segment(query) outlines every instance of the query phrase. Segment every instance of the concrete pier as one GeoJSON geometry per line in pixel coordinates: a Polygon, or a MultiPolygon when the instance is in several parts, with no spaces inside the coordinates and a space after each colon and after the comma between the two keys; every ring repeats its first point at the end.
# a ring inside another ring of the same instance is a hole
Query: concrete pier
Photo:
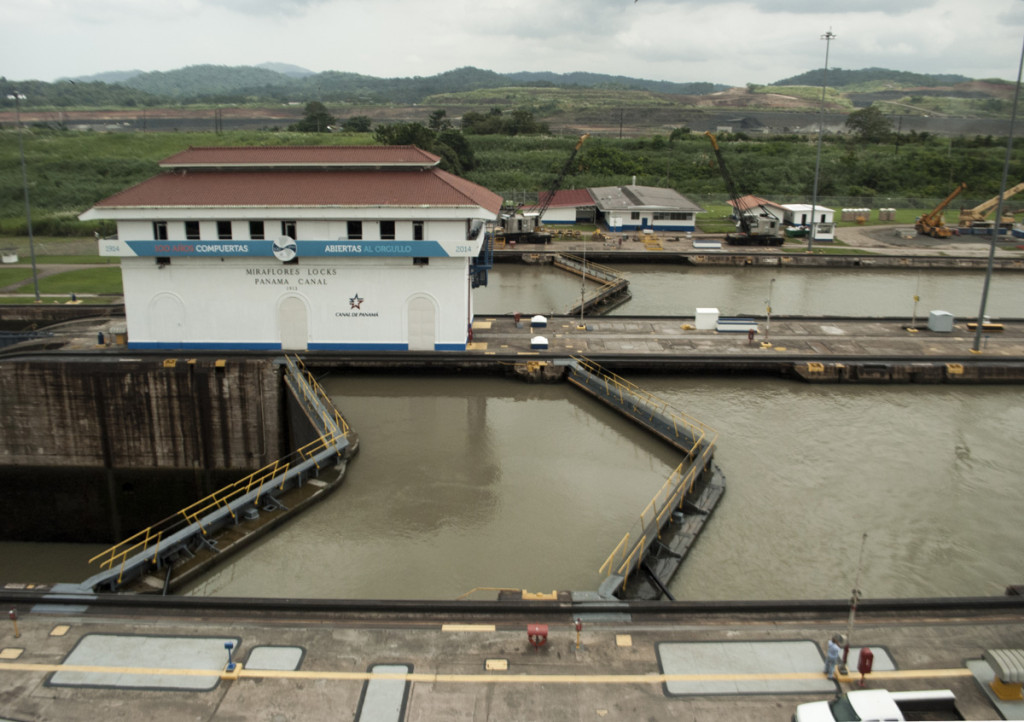
{"type": "Polygon", "coordinates": [[[848,631],[845,602],[681,604],[592,602],[569,594],[552,601],[480,602],[336,602],[312,600],[67,598],[50,590],[1,590],[0,595],[5,608],[17,609],[18,638],[8,620],[0,635],[0,717],[15,720],[144,719],[151,720],[209,719],[324,720],[328,719],[427,720],[790,720],[796,706],[860,687],[855,661],[862,646],[875,651],[875,671],[866,677],[865,687],[895,690],[952,689],[964,719],[1021,719],[1015,709],[996,708],[985,680],[992,672],[981,658],[987,648],[1024,647],[1024,607],[1019,596],[930,602],[862,600],[851,640],[850,672],[831,683],[824,675],[824,644],[833,633],[848,631]],[[527,639],[527,624],[547,624],[547,643],[535,649],[527,639]]]}

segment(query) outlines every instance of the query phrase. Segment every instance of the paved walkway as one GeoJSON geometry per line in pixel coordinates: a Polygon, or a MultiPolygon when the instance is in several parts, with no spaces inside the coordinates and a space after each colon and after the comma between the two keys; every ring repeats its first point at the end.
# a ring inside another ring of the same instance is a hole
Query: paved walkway
{"type": "MultiPolygon", "coordinates": [[[[666,615],[623,608],[621,613],[588,614],[580,604],[514,614],[448,613],[367,614],[304,610],[259,611],[194,608],[160,611],[19,605],[18,638],[9,623],[0,633],[0,718],[17,720],[145,719],[151,722],[186,719],[359,720],[789,720],[796,706],[858,687],[858,675],[841,676],[838,685],[824,678],[823,646],[829,635],[846,630],[846,610],[666,615]],[[548,642],[538,650],[528,643],[525,626],[532,621],[549,625],[548,642]],[[578,649],[573,619],[583,620],[578,649]],[[236,669],[227,672],[229,642],[236,669]]],[[[867,678],[867,687],[899,690],[951,688],[966,719],[995,719],[999,716],[975,670],[986,648],[1024,646],[1024,606],[1010,609],[888,612],[858,611],[851,668],[862,645],[876,650],[877,670],[867,678]]]]}
{"type": "Polygon", "coordinates": [[[548,340],[548,351],[563,355],[579,354],[597,357],[608,354],[615,355],[769,357],[805,357],[826,359],[853,356],[887,358],[920,358],[1024,359],[1024,322],[1004,322],[1002,331],[982,333],[981,354],[972,354],[976,334],[966,321],[955,322],[953,332],[934,332],[927,329],[927,318],[918,318],[913,331],[907,329],[912,319],[886,320],[771,318],[770,325],[765,317],[755,318],[759,330],[752,341],[745,332],[731,333],[695,329],[694,318],[638,317],[612,316],[584,318],[586,329],[579,329],[579,318],[551,317],[545,327],[531,327],[528,319],[523,319],[519,328],[509,316],[479,316],[474,323],[472,352],[538,354],[538,350],[532,347],[534,338],[540,336],[548,340]]]}

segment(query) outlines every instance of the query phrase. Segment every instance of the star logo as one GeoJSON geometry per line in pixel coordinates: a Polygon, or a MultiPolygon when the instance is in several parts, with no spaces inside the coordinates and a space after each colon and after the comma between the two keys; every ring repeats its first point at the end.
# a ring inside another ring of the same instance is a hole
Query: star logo
{"type": "Polygon", "coordinates": [[[361,303],[365,300],[359,297],[358,293],[349,299],[350,303],[350,309],[361,309],[361,303]]]}

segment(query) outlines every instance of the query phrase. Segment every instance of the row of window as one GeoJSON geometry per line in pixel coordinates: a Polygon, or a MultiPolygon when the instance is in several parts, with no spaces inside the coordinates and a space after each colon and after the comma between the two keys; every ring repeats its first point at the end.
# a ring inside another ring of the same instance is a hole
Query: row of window
{"type": "MultiPolygon", "coordinates": [[[[690,212],[655,212],[651,215],[654,221],[667,220],[690,221],[694,219],[694,214],[690,212]]],[[[631,220],[641,220],[642,214],[638,211],[633,211],[630,215],[631,220]]]]}
{"type": "MultiPolygon", "coordinates": [[[[263,221],[248,221],[248,240],[264,240],[267,236],[267,224],[263,221]]],[[[396,223],[392,220],[379,221],[379,240],[394,240],[396,236],[396,223]]],[[[346,221],[347,240],[363,240],[363,221],[346,221]]],[[[217,240],[233,240],[233,223],[229,221],[216,221],[217,240]]],[[[184,221],[185,240],[200,240],[200,221],[184,221]]],[[[153,240],[168,240],[168,221],[153,221],[153,240]]],[[[280,221],[280,234],[297,240],[296,221],[280,221]]],[[[413,240],[419,241],[424,240],[424,221],[412,221],[413,240]]]]}
{"type": "MultiPolygon", "coordinates": [[[[159,256],[155,258],[156,266],[161,269],[171,265],[172,263],[172,258],[168,256],[159,256]]],[[[412,257],[412,264],[415,266],[425,266],[429,265],[430,261],[429,257],[412,257]]],[[[293,258],[292,260],[284,262],[287,265],[300,265],[300,258],[293,258]]]]}

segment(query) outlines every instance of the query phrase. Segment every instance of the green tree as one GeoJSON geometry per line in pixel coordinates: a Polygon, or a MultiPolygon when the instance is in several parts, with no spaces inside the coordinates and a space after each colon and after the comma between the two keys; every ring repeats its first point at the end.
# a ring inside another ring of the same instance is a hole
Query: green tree
{"type": "Polygon", "coordinates": [[[476,162],[472,149],[461,132],[451,129],[438,133],[420,123],[408,122],[379,126],[374,132],[375,140],[386,145],[413,145],[441,157],[440,168],[460,176],[475,167],[476,162]]]}
{"type": "Polygon", "coordinates": [[[414,145],[424,150],[432,151],[436,133],[420,123],[414,122],[404,122],[378,126],[374,132],[374,137],[377,142],[386,145],[414,145]]]}
{"type": "Polygon", "coordinates": [[[886,142],[892,134],[892,123],[876,106],[869,107],[850,113],[847,118],[845,125],[862,141],[874,143],[886,142]]]}
{"type": "Polygon", "coordinates": [[[462,129],[465,134],[488,135],[501,134],[503,121],[502,112],[500,108],[493,108],[486,114],[474,111],[469,111],[464,114],[462,118],[462,129]]]}
{"type": "Polygon", "coordinates": [[[308,132],[325,133],[331,131],[331,127],[337,124],[337,120],[327,109],[323,104],[317,101],[311,101],[305,107],[305,115],[303,119],[297,123],[289,126],[289,130],[299,132],[308,132]]]}
{"type": "Polygon", "coordinates": [[[463,175],[477,166],[477,162],[472,148],[468,140],[459,130],[449,129],[438,134],[436,139],[435,150],[446,161],[441,164],[442,168],[458,175],[463,175]]]}
{"type": "Polygon", "coordinates": [[[673,129],[669,136],[669,142],[670,144],[678,140],[682,140],[688,137],[691,133],[691,129],[685,126],[681,126],[673,129]]]}
{"type": "Polygon", "coordinates": [[[441,132],[449,129],[453,126],[451,122],[446,116],[446,111],[442,109],[438,109],[431,113],[428,120],[428,127],[436,132],[441,132]]]}
{"type": "Polygon", "coordinates": [[[369,132],[372,128],[372,119],[367,116],[353,116],[342,122],[341,129],[346,132],[369,132]]]}

